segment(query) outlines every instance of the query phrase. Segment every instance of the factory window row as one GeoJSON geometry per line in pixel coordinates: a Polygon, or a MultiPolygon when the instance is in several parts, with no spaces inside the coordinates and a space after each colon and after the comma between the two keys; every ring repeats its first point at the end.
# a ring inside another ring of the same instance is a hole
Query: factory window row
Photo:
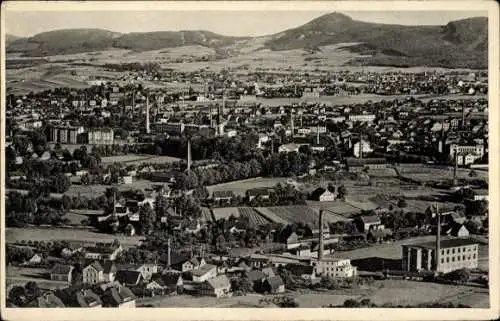
{"type": "Polygon", "coordinates": [[[475,250],[475,246],[474,248],[470,247],[462,247],[464,248],[457,247],[459,248],[443,249],[441,250],[441,254],[450,254],[461,253],[470,252],[474,250],[475,250]]]}
{"type": "MultiPolygon", "coordinates": [[[[459,255],[455,257],[451,257],[451,262],[460,261],[471,260],[471,256],[470,255],[466,257],[465,255],[459,256],[461,255],[459,255]]],[[[450,262],[450,257],[445,257],[447,258],[441,258],[441,263],[445,263],[445,259],[447,264],[448,263],[450,262]]],[[[473,253],[472,259],[476,259],[476,255],[474,254],[473,253]]]]}

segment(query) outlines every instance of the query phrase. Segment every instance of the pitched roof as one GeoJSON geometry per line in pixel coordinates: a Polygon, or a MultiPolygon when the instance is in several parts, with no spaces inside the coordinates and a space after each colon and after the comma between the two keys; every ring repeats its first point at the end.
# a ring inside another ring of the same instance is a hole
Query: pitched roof
{"type": "Polygon", "coordinates": [[[73,267],[70,265],[56,264],[52,269],[50,273],[53,274],[69,274],[71,271],[73,267]]]}
{"type": "Polygon", "coordinates": [[[379,217],[375,215],[372,215],[368,216],[360,216],[360,220],[364,223],[380,223],[381,221],[379,217]]]}
{"type": "Polygon", "coordinates": [[[163,282],[166,286],[175,286],[178,282],[180,277],[182,280],[182,275],[179,273],[169,273],[171,272],[163,274],[160,276],[163,282]]]}
{"type": "Polygon", "coordinates": [[[214,191],[213,194],[213,198],[230,198],[234,197],[234,195],[233,191],[223,190],[221,191],[214,191]]]}
{"type": "Polygon", "coordinates": [[[97,270],[98,271],[104,271],[104,269],[102,265],[97,261],[95,261],[88,266],[90,266],[97,270]]]}
{"type": "Polygon", "coordinates": [[[253,271],[248,271],[246,274],[249,280],[252,282],[260,280],[265,279],[266,276],[265,275],[262,271],[258,270],[251,270],[253,271]]]}
{"type": "Polygon", "coordinates": [[[135,284],[139,282],[141,277],[141,273],[137,271],[127,270],[118,270],[115,276],[115,280],[116,280],[122,284],[135,284]]]}
{"type": "Polygon", "coordinates": [[[216,266],[211,264],[207,264],[200,266],[200,267],[193,270],[191,272],[193,276],[202,276],[214,269],[216,269],[216,266]]]}
{"type": "Polygon", "coordinates": [[[291,273],[295,275],[300,276],[305,274],[310,275],[314,273],[314,268],[313,266],[297,264],[288,264],[287,266],[286,264],[286,269],[290,271],[291,273]]]}
{"type": "Polygon", "coordinates": [[[99,305],[102,305],[102,302],[99,296],[91,290],[87,289],[88,290],[84,290],[77,292],[76,293],[76,301],[79,307],[91,307],[99,305]]]}
{"type": "Polygon", "coordinates": [[[224,274],[217,276],[206,281],[212,288],[217,289],[221,288],[230,287],[230,282],[226,275],[224,274]]]}
{"type": "Polygon", "coordinates": [[[270,285],[272,289],[275,289],[285,284],[280,276],[274,276],[266,279],[265,282],[266,282],[270,285]]]}
{"type": "Polygon", "coordinates": [[[61,300],[54,293],[50,292],[47,292],[36,298],[27,304],[28,307],[50,308],[58,308],[65,307],[65,306],[61,300]]]}
{"type": "Polygon", "coordinates": [[[268,277],[274,277],[276,274],[273,268],[271,267],[266,267],[268,268],[263,268],[262,270],[263,274],[267,276],[268,277]]]}
{"type": "Polygon", "coordinates": [[[247,192],[248,195],[251,196],[269,195],[270,193],[268,188],[255,188],[251,189],[248,189],[247,192]]]}
{"type": "Polygon", "coordinates": [[[117,270],[117,268],[113,261],[108,261],[110,260],[106,261],[102,264],[104,272],[105,273],[107,274],[116,272],[117,270]]]}

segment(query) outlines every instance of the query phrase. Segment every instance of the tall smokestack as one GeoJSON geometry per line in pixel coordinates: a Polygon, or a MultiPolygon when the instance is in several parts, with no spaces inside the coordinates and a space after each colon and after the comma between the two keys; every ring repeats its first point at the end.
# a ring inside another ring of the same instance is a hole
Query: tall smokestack
{"type": "Polygon", "coordinates": [[[291,128],[292,140],[294,137],[294,122],[293,109],[293,105],[291,108],[291,128]]]}
{"type": "Polygon", "coordinates": [[[438,204],[435,205],[436,209],[437,223],[436,242],[436,246],[435,252],[436,250],[435,258],[436,262],[435,266],[436,268],[436,272],[439,271],[440,267],[440,260],[441,248],[440,244],[441,236],[441,225],[440,214],[438,204]]]}
{"type": "Polygon", "coordinates": [[[319,124],[318,122],[317,129],[317,145],[321,144],[320,143],[320,135],[319,128],[319,124]]]}
{"type": "Polygon", "coordinates": [[[457,150],[455,150],[454,157],[454,163],[453,180],[453,186],[457,186],[458,184],[457,180],[457,176],[458,156],[457,150]]]}
{"type": "Polygon", "coordinates": [[[319,242],[318,257],[318,261],[321,261],[323,258],[324,244],[323,225],[323,209],[320,209],[319,214],[319,242]]]}
{"type": "Polygon", "coordinates": [[[150,132],[150,117],[149,112],[150,114],[149,101],[149,94],[147,95],[146,108],[146,133],[149,134],[150,132]]]}
{"type": "Polygon", "coordinates": [[[170,237],[167,241],[167,267],[170,268],[171,264],[171,241],[170,237]]]}
{"type": "Polygon", "coordinates": [[[465,105],[462,105],[462,115],[461,126],[461,130],[464,130],[465,128],[465,105]]]}
{"type": "Polygon", "coordinates": [[[363,154],[362,139],[363,137],[361,131],[359,133],[359,158],[361,159],[363,158],[363,154]]]}
{"type": "Polygon", "coordinates": [[[187,171],[190,171],[191,165],[191,140],[189,137],[188,141],[187,150],[187,171]]]}

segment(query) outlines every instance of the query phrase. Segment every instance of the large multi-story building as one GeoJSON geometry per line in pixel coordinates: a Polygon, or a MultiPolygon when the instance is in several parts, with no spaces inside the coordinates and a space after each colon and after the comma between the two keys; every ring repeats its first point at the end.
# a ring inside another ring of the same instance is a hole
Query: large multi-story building
{"type": "Polygon", "coordinates": [[[113,129],[92,129],[87,132],[87,143],[93,145],[112,145],[114,142],[114,134],[113,129]]]}
{"type": "Polygon", "coordinates": [[[351,264],[350,259],[328,258],[324,258],[312,263],[316,265],[315,266],[316,274],[322,276],[333,278],[349,278],[353,277],[357,275],[357,268],[351,264]]]}
{"type": "Polygon", "coordinates": [[[376,116],[373,114],[360,114],[356,115],[349,115],[349,118],[347,118],[351,121],[370,122],[374,120],[375,120],[376,116]]]}
{"type": "Polygon", "coordinates": [[[466,153],[465,154],[469,153],[479,155],[477,156],[482,157],[484,154],[484,145],[480,144],[472,145],[466,145],[450,144],[449,151],[449,155],[454,157],[455,153],[462,154],[466,153]]]}
{"type": "Polygon", "coordinates": [[[436,265],[436,242],[431,242],[402,246],[403,256],[402,265],[402,269],[407,272],[434,271],[445,273],[464,268],[470,269],[477,268],[478,264],[478,243],[470,239],[449,239],[440,241],[439,252],[440,250],[439,261],[436,265]]]}
{"type": "Polygon", "coordinates": [[[83,126],[75,126],[55,125],[47,127],[47,136],[49,141],[52,142],[64,144],[76,144],[80,143],[80,135],[85,132],[83,126]]]}

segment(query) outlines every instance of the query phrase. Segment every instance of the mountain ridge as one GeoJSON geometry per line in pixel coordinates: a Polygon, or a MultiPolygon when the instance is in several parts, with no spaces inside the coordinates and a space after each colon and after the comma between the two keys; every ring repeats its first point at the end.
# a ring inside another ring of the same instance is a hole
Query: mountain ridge
{"type": "Polygon", "coordinates": [[[27,38],[11,39],[6,47],[7,53],[20,53],[25,56],[46,56],[60,54],[68,54],[115,49],[126,49],[136,51],[147,51],[193,45],[200,45],[229,52],[233,55],[238,55],[238,50],[233,50],[237,44],[240,49],[257,39],[264,39],[262,49],[269,49],[275,51],[300,49],[315,50],[325,46],[343,43],[361,43],[344,49],[368,57],[352,59],[352,64],[361,64],[411,66],[418,65],[456,67],[470,66],[483,68],[487,67],[488,25],[486,17],[475,17],[452,21],[444,25],[416,26],[375,23],[355,20],[344,14],[333,12],[316,18],[300,26],[267,36],[255,37],[236,37],[222,35],[205,30],[162,31],[121,33],[96,28],[76,29],[62,29],[44,32],[27,38]]]}

